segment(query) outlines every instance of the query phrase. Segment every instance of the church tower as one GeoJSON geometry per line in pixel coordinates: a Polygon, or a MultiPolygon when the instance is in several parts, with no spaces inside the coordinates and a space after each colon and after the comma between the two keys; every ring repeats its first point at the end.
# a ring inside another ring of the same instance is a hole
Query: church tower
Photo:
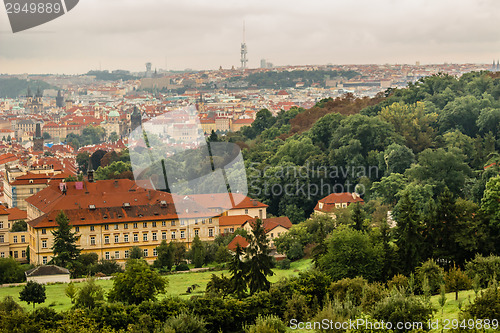
{"type": "Polygon", "coordinates": [[[44,140],[41,133],[41,127],[40,123],[37,123],[36,126],[35,134],[33,140],[33,152],[43,152],[43,147],[44,140]]]}
{"type": "Polygon", "coordinates": [[[130,130],[131,132],[135,130],[138,127],[142,125],[142,117],[141,113],[137,107],[138,106],[134,106],[134,110],[132,114],[131,115],[131,125],[130,130]]]}
{"type": "Polygon", "coordinates": [[[63,108],[64,106],[64,95],[63,97],[62,93],[60,89],[58,92],[58,94],[56,98],[56,106],[59,108],[63,108]]]}

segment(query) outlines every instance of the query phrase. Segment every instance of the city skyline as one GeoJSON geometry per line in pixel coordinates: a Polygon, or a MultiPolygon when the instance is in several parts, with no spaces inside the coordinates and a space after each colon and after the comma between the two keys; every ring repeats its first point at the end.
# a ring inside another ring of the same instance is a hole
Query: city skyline
{"type": "Polygon", "coordinates": [[[79,4],[74,10],[58,19],[36,28],[15,34],[11,33],[5,10],[0,10],[0,74],[38,73],[81,74],[94,69],[145,71],[144,62],[151,61],[154,68],[171,70],[232,68],[240,67],[240,45],[242,41],[242,23],[246,24],[246,42],[248,49],[248,68],[257,68],[263,58],[279,66],[292,65],[349,64],[422,63],[490,63],[500,57],[500,35],[495,24],[500,18],[500,5],[493,0],[475,1],[470,0],[433,2],[428,0],[418,2],[386,0],[376,2],[361,0],[344,3],[323,3],[319,0],[288,2],[243,1],[236,4],[229,4],[221,1],[180,3],[169,1],[108,1],[99,4],[96,0],[88,0],[79,4]]]}

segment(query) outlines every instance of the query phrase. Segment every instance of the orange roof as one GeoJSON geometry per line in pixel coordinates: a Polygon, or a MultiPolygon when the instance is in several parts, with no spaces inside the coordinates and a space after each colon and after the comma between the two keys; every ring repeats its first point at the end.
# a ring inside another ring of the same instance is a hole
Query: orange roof
{"type": "Polygon", "coordinates": [[[9,214],[8,219],[10,221],[22,220],[27,219],[27,212],[19,209],[20,208],[14,207],[6,210],[8,213],[9,214]]]}
{"type": "Polygon", "coordinates": [[[219,217],[219,226],[236,226],[240,227],[247,221],[253,218],[247,215],[236,215],[234,216],[223,216],[219,217]]]}
{"type": "Polygon", "coordinates": [[[345,192],[343,193],[333,193],[324,198],[320,199],[314,209],[318,211],[328,212],[335,208],[335,204],[340,204],[345,203],[349,205],[356,202],[364,203],[364,200],[355,193],[345,192]],[[320,210],[319,203],[323,203],[323,206],[320,210]]]}
{"type": "Polygon", "coordinates": [[[9,214],[6,208],[2,205],[0,205],[0,215],[7,215],[9,214]]]}
{"type": "Polygon", "coordinates": [[[228,249],[234,252],[236,251],[236,248],[238,244],[242,249],[246,249],[244,248],[248,247],[249,243],[245,238],[240,235],[236,235],[232,241],[228,244],[228,249]]]}
{"type": "Polygon", "coordinates": [[[269,206],[256,200],[239,193],[215,193],[213,194],[201,194],[189,195],[188,197],[192,199],[199,204],[207,208],[222,208],[227,210],[232,209],[255,208],[266,208],[269,206]]]}
{"type": "MultiPolygon", "coordinates": [[[[279,226],[281,226],[289,230],[292,226],[292,224],[288,217],[284,216],[280,217],[278,217],[263,219],[263,226],[266,233],[267,233],[279,226]]],[[[253,226],[253,225],[257,219],[253,217],[253,219],[247,221],[249,224],[253,226]]]]}
{"type": "Polygon", "coordinates": [[[254,121],[254,119],[249,119],[241,118],[236,120],[232,123],[235,124],[252,124],[254,121]]]}
{"type": "Polygon", "coordinates": [[[16,186],[20,185],[41,184],[48,184],[52,181],[60,181],[70,176],[70,174],[62,173],[55,175],[51,173],[49,174],[42,174],[44,173],[39,174],[29,173],[29,171],[26,175],[20,176],[15,179],[11,184],[16,186]]]}

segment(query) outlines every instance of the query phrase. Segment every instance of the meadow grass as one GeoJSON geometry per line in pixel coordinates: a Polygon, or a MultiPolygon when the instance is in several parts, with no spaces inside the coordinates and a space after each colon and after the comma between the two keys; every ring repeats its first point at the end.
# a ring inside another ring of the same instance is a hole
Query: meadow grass
{"type": "MultiPolygon", "coordinates": [[[[212,274],[223,274],[229,277],[229,270],[192,272],[171,274],[166,276],[168,280],[168,285],[166,293],[158,297],[159,299],[171,296],[178,296],[182,298],[188,298],[194,295],[202,295],[212,274]],[[195,284],[199,286],[190,294],[186,293],[187,288],[195,284]]],[[[68,310],[72,305],[70,300],[65,294],[65,289],[67,284],[52,284],[46,285],[46,299],[45,303],[36,306],[43,306],[52,308],[57,311],[61,311],[68,310]]],[[[284,270],[276,268],[272,270],[276,274],[269,278],[270,282],[277,282],[279,279],[292,276],[298,276],[299,272],[304,271],[312,267],[312,261],[308,258],[291,263],[290,269],[284,270]]],[[[19,300],[19,293],[24,286],[16,286],[14,287],[4,287],[0,288],[0,300],[7,296],[12,296],[14,300],[27,309],[32,309],[33,306],[19,300]]],[[[101,286],[106,293],[113,287],[113,280],[96,280],[96,284],[101,286]]],[[[75,286],[80,286],[81,282],[75,283],[75,286]]]]}

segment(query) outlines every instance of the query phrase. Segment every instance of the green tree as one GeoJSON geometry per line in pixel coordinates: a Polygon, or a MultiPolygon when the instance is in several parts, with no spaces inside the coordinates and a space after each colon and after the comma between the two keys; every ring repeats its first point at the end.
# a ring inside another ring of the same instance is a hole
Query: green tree
{"type": "Polygon", "coordinates": [[[156,271],[152,270],[144,260],[138,259],[132,259],[127,261],[124,273],[119,273],[114,277],[113,287],[109,293],[108,298],[113,301],[118,301],[130,304],[139,304],[147,300],[155,300],[157,294],[164,293],[168,281],[162,277],[156,271]]]}
{"type": "Polygon", "coordinates": [[[247,271],[247,265],[242,260],[244,254],[242,249],[238,243],[234,254],[229,264],[229,271],[231,275],[231,279],[230,280],[232,293],[233,293],[239,298],[243,297],[247,289],[246,277],[247,271]]]}
{"type": "Polygon", "coordinates": [[[77,258],[81,251],[76,244],[80,236],[76,236],[77,232],[71,232],[71,225],[69,224],[69,220],[65,213],[62,211],[57,215],[56,220],[58,226],[56,230],[52,232],[54,238],[54,242],[52,248],[54,256],[53,260],[55,264],[59,265],[63,267],[77,259],[77,258]]]}
{"type": "Polygon", "coordinates": [[[24,288],[20,292],[19,299],[28,303],[28,305],[33,302],[33,309],[35,309],[35,304],[39,304],[45,302],[46,296],[45,290],[45,286],[34,281],[28,281],[24,288]]]}
{"type": "Polygon", "coordinates": [[[326,242],[327,244],[327,252],[319,260],[318,267],[330,276],[334,281],[345,278],[354,278],[360,276],[370,281],[379,280],[381,276],[383,261],[383,250],[379,243],[375,243],[367,233],[349,228],[340,227],[330,235],[326,242]]]}
{"type": "Polygon", "coordinates": [[[117,133],[116,132],[112,132],[109,137],[109,139],[111,142],[115,142],[119,140],[119,137],[117,133]]]}
{"type": "Polygon", "coordinates": [[[384,177],[378,182],[374,182],[371,189],[375,197],[380,198],[383,204],[387,204],[394,205],[397,203],[397,193],[404,189],[408,182],[408,181],[404,175],[397,173],[393,173],[388,176],[384,177]]]}
{"type": "Polygon", "coordinates": [[[89,166],[90,154],[87,152],[79,152],[76,158],[76,162],[80,171],[86,174],[89,166]]]}
{"type": "Polygon", "coordinates": [[[166,267],[169,272],[172,268],[174,264],[174,250],[175,252],[174,246],[171,241],[169,245],[164,239],[159,246],[157,248],[157,252],[158,256],[154,263],[155,267],[160,267],[158,268],[166,267]]]}
{"type": "MultiPolygon", "coordinates": [[[[480,210],[486,218],[489,226],[493,233],[493,236],[497,236],[500,235],[500,175],[492,178],[487,182],[483,197],[481,201],[481,206],[480,210]]],[[[496,241],[496,245],[500,244],[496,241]]]]}
{"type": "Polygon", "coordinates": [[[6,258],[0,258],[0,284],[22,282],[25,278],[24,271],[21,265],[12,257],[6,258]]]}
{"type": "Polygon", "coordinates": [[[139,247],[137,246],[133,246],[129,251],[129,258],[132,259],[140,259],[142,258],[144,254],[143,250],[139,247]]]}
{"type": "Polygon", "coordinates": [[[21,220],[13,223],[11,230],[11,232],[14,232],[27,231],[27,225],[26,221],[22,220],[21,220]]]}
{"type": "Polygon", "coordinates": [[[75,306],[81,308],[86,308],[90,309],[94,308],[104,301],[104,291],[102,287],[96,284],[94,278],[90,278],[80,287],[76,293],[75,300],[75,306]]]}
{"type": "Polygon", "coordinates": [[[50,140],[51,138],[50,134],[46,132],[43,132],[42,136],[44,140],[50,140]]]}
{"type": "Polygon", "coordinates": [[[365,230],[364,221],[364,215],[363,211],[362,211],[359,203],[353,203],[351,209],[352,212],[351,217],[352,227],[356,230],[361,231],[365,230]]]}
{"type": "Polygon", "coordinates": [[[252,225],[252,231],[248,238],[249,244],[246,250],[246,258],[248,270],[247,271],[246,278],[251,294],[253,294],[259,291],[264,291],[269,289],[271,283],[267,280],[267,276],[275,275],[272,270],[273,265],[272,258],[269,253],[270,253],[269,243],[264,229],[262,220],[258,218],[252,225]]]}
{"type": "Polygon", "coordinates": [[[465,272],[464,272],[458,267],[454,265],[449,271],[445,273],[444,280],[447,292],[455,292],[455,300],[458,300],[458,295],[460,290],[469,290],[472,286],[472,282],[465,272]]]}
{"type": "Polygon", "coordinates": [[[199,268],[203,266],[204,261],[205,257],[205,249],[198,235],[197,234],[193,240],[191,251],[192,251],[192,257],[193,263],[195,266],[195,268],[199,268]]]}
{"type": "Polygon", "coordinates": [[[417,278],[423,290],[424,280],[426,280],[428,284],[429,290],[432,293],[436,293],[439,289],[442,283],[443,283],[444,273],[443,269],[432,259],[429,259],[420,266],[416,268],[417,278]]]}
{"type": "Polygon", "coordinates": [[[414,269],[420,260],[422,248],[422,235],[420,223],[420,218],[416,210],[415,203],[410,197],[408,193],[405,193],[398,204],[398,209],[396,217],[397,224],[396,233],[396,241],[399,251],[400,262],[404,272],[409,273],[414,269]]]}

